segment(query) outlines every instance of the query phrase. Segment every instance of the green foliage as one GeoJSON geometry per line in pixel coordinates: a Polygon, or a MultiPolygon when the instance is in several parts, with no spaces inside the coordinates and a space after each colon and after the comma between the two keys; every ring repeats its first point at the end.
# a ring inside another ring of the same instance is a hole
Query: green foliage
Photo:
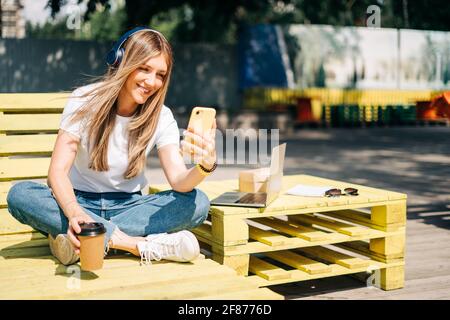
{"type": "Polygon", "coordinates": [[[110,40],[114,41],[118,39],[122,33],[126,19],[126,13],[122,8],[113,12],[109,10],[99,11],[94,12],[92,16],[88,22],[86,22],[90,24],[90,39],[101,40],[110,40]]]}
{"type": "Polygon", "coordinates": [[[73,35],[67,32],[66,23],[65,21],[51,22],[47,21],[44,25],[33,25],[29,22],[26,22],[26,33],[27,37],[41,39],[73,39],[73,35]]]}

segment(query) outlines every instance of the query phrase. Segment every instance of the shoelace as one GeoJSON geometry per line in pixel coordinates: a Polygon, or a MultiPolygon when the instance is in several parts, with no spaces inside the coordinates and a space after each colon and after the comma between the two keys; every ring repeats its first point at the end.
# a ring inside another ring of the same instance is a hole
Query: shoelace
{"type": "Polygon", "coordinates": [[[172,255],[178,255],[177,251],[178,243],[175,238],[171,238],[166,236],[166,240],[161,237],[167,234],[162,234],[153,237],[147,242],[145,244],[145,248],[140,252],[141,258],[141,264],[150,265],[152,260],[160,261],[164,257],[172,255]]]}
{"type": "Polygon", "coordinates": [[[106,245],[105,249],[104,250],[104,257],[106,257],[110,250],[110,241],[112,242],[111,240],[107,242],[106,245]]]}

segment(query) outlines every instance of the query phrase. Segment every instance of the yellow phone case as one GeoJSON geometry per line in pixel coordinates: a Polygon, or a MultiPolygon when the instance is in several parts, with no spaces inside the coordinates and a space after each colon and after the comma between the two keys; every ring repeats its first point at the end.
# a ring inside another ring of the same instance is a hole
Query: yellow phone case
{"type": "Polygon", "coordinates": [[[215,109],[211,108],[203,107],[194,107],[191,114],[188,126],[188,130],[193,132],[199,135],[202,135],[212,128],[214,121],[216,113],[215,109]]]}
{"type": "MultiPolygon", "coordinates": [[[[195,133],[198,135],[202,135],[212,128],[215,118],[216,113],[215,109],[211,108],[203,107],[194,107],[191,114],[187,130],[195,133]]],[[[188,142],[200,148],[203,147],[194,141],[189,137],[185,137],[186,142],[188,142]]],[[[191,157],[193,154],[193,149],[191,152],[191,157]]]]}

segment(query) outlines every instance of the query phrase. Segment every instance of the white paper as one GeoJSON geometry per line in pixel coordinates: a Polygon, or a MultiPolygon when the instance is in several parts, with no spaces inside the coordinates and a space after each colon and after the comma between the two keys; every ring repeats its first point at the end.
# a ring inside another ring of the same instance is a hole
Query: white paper
{"type": "Polygon", "coordinates": [[[320,197],[324,196],[326,191],[335,188],[331,186],[319,186],[305,185],[299,184],[292,188],[287,191],[286,194],[294,195],[298,196],[319,197],[320,197]]]}

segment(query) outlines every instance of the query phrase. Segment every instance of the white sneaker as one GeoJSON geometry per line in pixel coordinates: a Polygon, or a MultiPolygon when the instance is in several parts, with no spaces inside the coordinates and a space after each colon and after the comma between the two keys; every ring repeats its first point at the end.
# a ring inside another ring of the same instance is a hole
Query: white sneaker
{"type": "Polygon", "coordinates": [[[191,261],[198,257],[200,253],[200,249],[198,241],[194,235],[194,234],[187,230],[183,230],[178,232],[170,234],[166,233],[155,234],[147,236],[145,241],[138,242],[138,249],[141,256],[141,263],[147,264],[151,264],[151,260],[155,260],[158,261],[162,259],[180,262],[186,262],[191,261]]]}
{"type": "Polygon", "coordinates": [[[49,244],[50,249],[53,256],[57,258],[63,265],[70,265],[76,263],[79,259],[79,255],[75,251],[73,246],[68,238],[66,234],[58,234],[55,240],[51,235],[48,236],[49,244]]]}

